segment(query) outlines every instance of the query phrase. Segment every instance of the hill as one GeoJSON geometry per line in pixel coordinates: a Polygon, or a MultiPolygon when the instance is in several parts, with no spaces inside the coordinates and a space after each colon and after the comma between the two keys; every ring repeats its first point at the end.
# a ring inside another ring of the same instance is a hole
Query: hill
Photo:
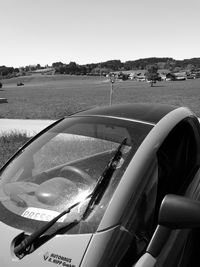
{"type": "Polygon", "coordinates": [[[38,64],[35,66],[26,66],[21,68],[17,68],[2,66],[0,66],[0,79],[13,77],[18,76],[28,75],[32,73],[45,73],[48,69],[49,74],[69,74],[74,75],[72,74],[81,75],[97,75],[101,76],[113,71],[124,71],[136,69],[142,70],[146,69],[148,65],[156,64],[158,67],[158,69],[168,69],[172,71],[176,72],[180,70],[200,70],[200,58],[195,58],[179,60],[176,60],[172,58],[164,57],[160,58],[154,57],[146,58],[134,60],[130,60],[125,62],[121,62],[120,60],[111,60],[104,62],[95,63],[80,65],[75,62],[71,62],[68,64],[60,62],[56,62],[51,65],[53,66],[43,67],[38,64]]]}

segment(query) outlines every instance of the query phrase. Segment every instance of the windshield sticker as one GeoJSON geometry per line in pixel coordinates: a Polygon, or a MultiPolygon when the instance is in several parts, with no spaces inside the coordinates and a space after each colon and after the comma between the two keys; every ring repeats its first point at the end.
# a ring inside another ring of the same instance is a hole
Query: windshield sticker
{"type": "MultiPolygon", "coordinates": [[[[49,221],[56,217],[56,216],[61,214],[55,211],[43,209],[31,207],[28,208],[20,215],[22,216],[29,219],[41,221],[49,221]]],[[[58,222],[62,222],[64,221],[66,216],[64,216],[58,220],[58,222]]]]}
{"type": "Polygon", "coordinates": [[[72,259],[70,258],[68,258],[64,256],[57,254],[46,252],[43,256],[44,261],[46,261],[56,264],[60,266],[69,267],[77,267],[72,263],[72,259]]]}

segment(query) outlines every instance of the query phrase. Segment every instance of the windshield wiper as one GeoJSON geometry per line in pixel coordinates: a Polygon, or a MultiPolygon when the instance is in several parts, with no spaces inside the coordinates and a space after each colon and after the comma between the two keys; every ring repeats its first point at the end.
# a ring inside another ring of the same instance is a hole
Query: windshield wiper
{"type": "Polygon", "coordinates": [[[83,215],[83,219],[86,219],[90,213],[94,206],[98,204],[103,196],[109,184],[113,174],[117,167],[121,159],[123,154],[122,151],[123,146],[126,144],[127,140],[127,138],[125,138],[118,147],[114,155],[109,162],[106,167],[102,174],[99,178],[94,189],[93,190],[92,195],[89,202],[87,207],[83,215]]]}
{"type": "Polygon", "coordinates": [[[68,213],[70,213],[72,209],[79,205],[85,201],[90,198],[90,200],[85,211],[82,216],[78,219],[71,222],[67,225],[64,225],[62,228],[72,225],[69,229],[83,220],[86,219],[94,207],[94,206],[98,204],[103,196],[109,184],[113,174],[117,167],[122,157],[122,149],[125,144],[126,144],[127,138],[125,138],[121,143],[117,149],[114,155],[109,162],[106,167],[102,174],[98,179],[96,184],[93,190],[85,199],[78,202],[77,202],[52,219],[52,220],[45,224],[45,225],[34,232],[29,236],[24,237],[20,243],[15,246],[14,251],[15,255],[20,259],[24,257],[25,255],[30,253],[34,251],[33,245],[35,241],[36,241],[50,228],[62,217],[68,213]]]}
{"type": "MultiPolygon", "coordinates": [[[[21,241],[19,245],[15,246],[14,251],[15,255],[19,258],[21,259],[22,258],[27,254],[31,253],[33,250],[32,246],[35,241],[39,238],[50,228],[62,217],[68,213],[70,213],[70,211],[84,201],[79,201],[80,202],[77,202],[71,206],[55,217],[47,223],[45,225],[34,232],[29,236],[27,236],[21,241]]],[[[78,224],[78,220],[75,220],[69,224],[73,223],[73,224],[77,222],[78,224]]],[[[83,200],[85,201],[86,199],[90,197],[90,195],[89,195],[83,200]]]]}

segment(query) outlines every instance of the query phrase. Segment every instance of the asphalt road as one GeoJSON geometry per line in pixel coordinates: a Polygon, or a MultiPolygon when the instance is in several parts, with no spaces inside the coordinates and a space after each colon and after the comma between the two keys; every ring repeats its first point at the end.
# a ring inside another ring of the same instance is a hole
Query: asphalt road
{"type": "Polygon", "coordinates": [[[25,133],[29,136],[33,136],[49,125],[55,121],[51,120],[31,120],[9,119],[0,119],[0,135],[7,133],[14,132],[18,132],[25,133]]]}
{"type": "MultiPolygon", "coordinates": [[[[27,119],[29,120],[13,119],[0,119],[0,135],[6,134],[12,132],[17,132],[26,133],[28,137],[29,136],[33,136],[42,130],[49,125],[55,121],[53,120],[35,120],[27,119]]],[[[199,120],[200,122],[200,117],[199,120]]]]}

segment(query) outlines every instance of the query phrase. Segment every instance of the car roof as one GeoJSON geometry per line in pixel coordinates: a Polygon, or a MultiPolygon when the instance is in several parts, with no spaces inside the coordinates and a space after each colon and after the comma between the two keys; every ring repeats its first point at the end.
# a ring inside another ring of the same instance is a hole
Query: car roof
{"type": "Polygon", "coordinates": [[[162,104],[142,103],[134,103],[132,104],[121,104],[101,107],[89,109],[85,111],[82,111],[73,115],[74,116],[92,116],[111,117],[120,118],[134,120],[152,123],[153,124],[155,124],[161,119],[168,113],[177,108],[176,106],[162,104]]]}

